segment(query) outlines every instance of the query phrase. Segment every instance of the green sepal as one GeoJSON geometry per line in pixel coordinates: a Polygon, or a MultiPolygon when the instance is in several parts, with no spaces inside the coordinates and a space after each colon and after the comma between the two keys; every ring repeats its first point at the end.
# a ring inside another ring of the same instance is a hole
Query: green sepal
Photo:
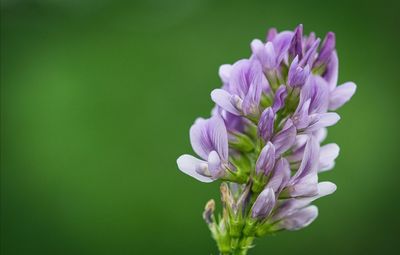
{"type": "Polygon", "coordinates": [[[230,133],[233,137],[234,138],[229,140],[229,145],[233,148],[243,152],[249,152],[253,150],[255,146],[253,140],[248,136],[244,134],[237,132],[230,132],[230,133]]]}
{"type": "Polygon", "coordinates": [[[255,236],[256,229],[258,224],[257,225],[257,220],[251,218],[251,217],[246,220],[245,228],[244,226],[243,233],[247,236],[255,236]]]}

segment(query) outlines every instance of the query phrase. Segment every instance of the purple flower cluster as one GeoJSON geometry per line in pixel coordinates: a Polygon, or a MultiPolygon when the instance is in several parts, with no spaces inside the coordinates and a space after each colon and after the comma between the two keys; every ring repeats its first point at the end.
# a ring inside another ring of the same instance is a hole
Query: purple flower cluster
{"type": "MultiPolygon", "coordinates": [[[[233,201],[231,207],[241,209],[226,217],[248,217],[247,224],[252,224],[254,235],[258,236],[283,229],[294,230],[307,226],[317,217],[318,209],[309,203],[320,197],[333,193],[336,188],[335,184],[328,182],[318,182],[318,174],[333,168],[335,160],[339,153],[339,147],[334,143],[322,145],[327,133],[326,128],[337,123],[340,118],[335,111],[349,100],[355,92],[357,86],[349,81],[337,87],[338,71],[338,59],[335,47],[335,35],[330,31],[322,41],[312,33],[307,36],[303,35],[303,28],[301,24],[293,31],[285,31],[278,33],[275,28],[269,30],[265,43],[257,39],[251,42],[251,56],[231,64],[222,65],[219,70],[222,88],[211,91],[211,98],[216,104],[209,119],[198,118],[190,129],[190,140],[194,151],[202,159],[186,154],[179,157],[177,163],[180,170],[202,182],[211,182],[218,179],[237,184],[236,192],[246,193],[248,199],[233,201]]],[[[224,227],[229,229],[229,218],[224,227]]],[[[243,226],[242,231],[247,228],[243,226]]]]}

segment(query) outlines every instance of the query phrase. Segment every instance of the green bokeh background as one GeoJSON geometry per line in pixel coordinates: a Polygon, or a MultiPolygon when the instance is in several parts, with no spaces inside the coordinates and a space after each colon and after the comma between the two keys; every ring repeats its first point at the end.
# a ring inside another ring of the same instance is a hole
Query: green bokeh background
{"type": "Polygon", "coordinates": [[[399,94],[400,90],[399,59],[399,1],[257,1],[151,0],[147,1],[95,0],[88,1],[70,0],[2,0],[1,5],[1,111],[1,253],[5,255],[50,254],[54,255],[169,254],[216,254],[216,248],[201,217],[204,204],[209,198],[218,198],[218,183],[206,184],[198,182],[178,171],[175,161],[180,154],[191,152],[188,129],[197,116],[207,116],[212,106],[209,92],[220,84],[217,74],[218,66],[250,55],[249,44],[253,38],[263,38],[267,28],[290,29],[303,22],[306,32],[315,31],[321,37],[328,31],[336,32],[340,66],[340,81],[354,80],[359,86],[354,99],[339,111],[342,117],[340,123],[330,129],[328,140],[342,146],[335,170],[320,177],[334,181],[339,187],[335,194],[316,202],[320,209],[320,216],[309,228],[296,232],[286,232],[273,237],[258,240],[251,254],[392,254],[398,250],[400,205],[399,200],[399,94]]]}

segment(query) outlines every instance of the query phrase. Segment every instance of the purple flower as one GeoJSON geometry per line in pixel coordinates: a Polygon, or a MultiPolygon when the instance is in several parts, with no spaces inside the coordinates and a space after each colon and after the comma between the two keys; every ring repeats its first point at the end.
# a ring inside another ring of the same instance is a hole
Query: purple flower
{"type": "Polygon", "coordinates": [[[320,43],[320,39],[318,38],[316,39],[315,39],[307,50],[306,50],[304,55],[299,64],[302,66],[303,66],[307,65],[312,66],[317,56],[317,53],[318,47],[320,43]]]}
{"type": "Polygon", "coordinates": [[[229,112],[218,106],[215,106],[212,111],[211,114],[212,116],[217,115],[219,115],[224,121],[226,128],[228,132],[239,132],[243,133],[245,130],[249,122],[248,120],[240,116],[235,115],[229,112]]]}
{"type": "Polygon", "coordinates": [[[334,143],[330,143],[325,145],[320,148],[319,159],[318,171],[322,172],[325,171],[331,170],[334,166],[335,162],[335,160],[338,156],[340,150],[338,145],[334,143]]]}
{"type": "Polygon", "coordinates": [[[270,142],[268,142],[261,151],[257,161],[256,164],[256,173],[259,174],[263,173],[263,174],[267,176],[272,170],[275,164],[275,149],[274,145],[270,142]]]}
{"type": "Polygon", "coordinates": [[[310,76],[307,82],[301,90],[300,97],[300,101],[295,113],[292,119],[297,129],[305,133],[309,133],[325,127],[331,126],[337,123],[340,118],[338,114],[334,113],[327,113],[329,102],[329,90],[328,85],[325,80],[320,77],[316,76],[310,76]]]}
{"type": "Polygon", "coordinates": [[[258,124],[258,132],[260,136],[261,137],[265,140],[263,141],[269,141],[273,134],[274,128],[274,126],[275,114],[271,107],[267,107],[262,113],[258,124]]]}
{"type": "Polygon", "coordinates": [[[332,55],[329,60],[327,64],[326,69],[322,77],[326,80],[329,85],[330,96],[329,97],[329,107],[328,105],[329,110],[336,110],[342,106],[348,101],[349,101],[354,94],[356,90],[356,85],[352,82],[347,82],[337,87],[338,73],[338,59],[336,51],[333,51],[332,55]]]}
{"type": "Polygon", "coordinates": [[[277,112],[284,107],[286,96],[287,98],[287,91],[286,86],[282,85],[276,90],[275,94],[274,101],[272,108],[275,113],[277,112]]]}
{"type": "Polygon", "coordinates": [[[280,33],[268,36],[269,41],[264,44],[261,40],[255,39],[251,42],[251,47],[253,55],[261,63],[264,72],[266,72],[278,68],[280,64],[287,54],[289,48],[293,37],[293,32],[285,31],[280,33]]]}
{"type": "MultiPolygon", "coordinates": [[[[224,89],[216,89],[212,91],[211,96],[213,101],[223,109],[235,115],[243,115],[258,114],[260,99],[263,87],[267,86],[267,81],[262,72],[260,62],[245,59],[237,62],[232,66],[226,78],[225,76],[227,82],[224,89]]],[[[224,67],[225,71],[229,69],[228,67],[224,67]]]]}
{"type": "Polygon", "coordinates": [[[277,231],[278,230],[284,229],[292,231],[294,230],[298,230],[302,228],[306,227],[309,225],[317,218],[318,214],[318,209],[316,206],[312,205],[295,211],[294,212],[283,219],[275,225],[273,226],[273,230],[277,231]]]}
{"type": "Polygon", "coordinates": [[[275,146],[277,156],[278,155],[279,155],[286,151],[294,144],[296,137],[296,128],[291,120],[292,119],[288,119],[283,127],[281,131],[280,131],[272,138],[272,142],[275,146]]]}
{"type": "Polygon", "coordinates": [[[295,29],[294,34],[294,35],[291,41],[289,51],[289,57],[290,59],[294,59],[296,57],[301,59],[303,54],[303,48],[302,44],[303,36],[303,27],[301,24],[295,29]]]}
{"type": "Polygon", "coordinates": [[[270,188],[266,188],[268,189],[263,190],[257,198],[252,208],[252,216],[253,218],[262,219],[268,217],[274,207],[275,203],[275,196],[274,191],[270,188]]]}
{"type": "Polygon", "coordinates": [[[313,75],[308,78],[307,82],[301,90],[299,106],[301,107],[303,103],[310,99],[310,105],[308,111],[309,114],[316,113],[322,113],[326,112],[328,108],[329,98],[329,90],[327,82],[319,76],[313,76],[313,75]]]}
{"type": "Polygon", "coordinates": [[[266,187],[266,188],[270,188],[274,190],[274,192],[279,193],[287,184],[290,178],[291,173],[290,170],[289,162],[284,158],[280,158],[275,164],[274,172],[266,187]]]}
{"type": "Polygon", "coordinates": [[[288,73],[288,80],[287,82],[289,86],[294,87],[302,87],[305,83],[310,74],[310,68],[307,64],[304,68],[299,65],[298,61],[299,57],[297,55],[291,64],[288,73]]]}
{"type": "Polygon", "coordinates": [[[336,185],[330,182],[320,182],[317,186],[317,192],[315,196],[308,197],[292,198],[281,201],[277,207],[270,221],[271,222],[277,222],[299,210],[310,205],[314,201],[324,196],[330,195],[336,191],[336,185]]]}
{"type": "Polygon", "coordinates": [[[322,65],[326,65],[329,61],[335,49],[335,34],[332,32],[328,32],[322,44],[321,49],[315,63],[314,64],[315,67],[318,67],[322,65]]]}
{"type": "Polygon", "coordinates": [[[319,156],[319,144],[317,140],[314,136],[309,136],[306,143],[303,155],[299,169],[296,172],[291,178],[285,190],[291,197],[316,195],[315,194],[317,187],[317,179],[319,156]]]}
{"type": "Polygon", "coordinates": [[[356,90],[356,85],[352,82],[347,82],[337,87],[330,92],[329,105],[329,109],[331,110],[335,110],[339,108],[343,105],[348,101],[349,101],[354,94],[356,90]]]}
{"type": "Polygon", "coordinates": [[[181,171],[203,182],[210,182],[224,175],[225,169],[228,162],[228,139],[226,127],[221,117],[217,115],[209,119],[197,119],[190,130],[190,138],[193,149],[203,160],[198,159],[190,155],[185,154],[179,157],[177,161],[178,166],[181,171]]]}

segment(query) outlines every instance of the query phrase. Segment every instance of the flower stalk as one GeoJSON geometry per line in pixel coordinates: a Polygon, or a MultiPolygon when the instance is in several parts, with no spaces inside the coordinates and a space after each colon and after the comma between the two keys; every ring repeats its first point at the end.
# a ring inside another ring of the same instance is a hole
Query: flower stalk
{"type": "Polygon", "coordinates": [[[198,118],[190,129],[190,140],[194,151],[202,159],[186,154],[179,157],[177,163],[180,170],[198,180],[204,182],[222,181],[220,186],[221,200],[221,209],[217,213],[215,200],[211,200],[206,204],[203,217],[208,226],[221,254],[247,254],[255,239],[286,230],[291,231],[302,229],[312,223],[318,215],[318,208],[310,203],[317,199],[333,193],[337,186],[331,182],[318,182],[318,175],[325,171],[331,170],[339,153],[339,148],[335,143],[324,144],[328,127],[337,123],[340,118],[338,114],[333,112],[350,100],[356,89],[356,85],[349,81],[337,87],[338,65],[334,34],[330,31],[322,42],[313,32],[307,36],[303,36],[303,28],[300,24],[294,31],[284,31],[279,33],[274,29],[269,30],[266,42],[256,39],[251,42],[252,55],[247,59],[242,59],[231,65],[221,65],[219,72],[223,87],[211,91],[211,98],[216,104],[209,119],[198,118]]]}

